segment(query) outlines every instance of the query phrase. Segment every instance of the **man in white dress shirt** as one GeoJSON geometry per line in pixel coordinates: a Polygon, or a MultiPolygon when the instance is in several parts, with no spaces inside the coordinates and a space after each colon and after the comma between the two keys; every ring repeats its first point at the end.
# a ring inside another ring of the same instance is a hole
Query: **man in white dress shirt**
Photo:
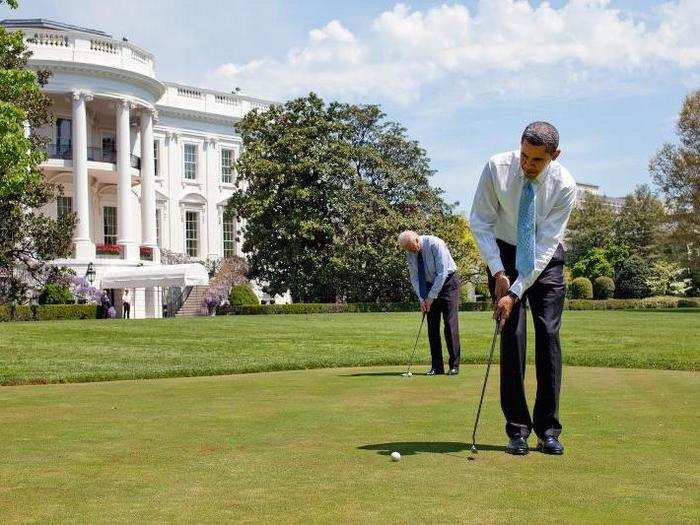
{"type": "Polygon", "coordinates": [[[494,303],[494,317],[501,323],[501,405],[506,421],[506,432],[510,440],[505,451],[521,456],[529,452],[527,439],[533,428],[538,438],[538,449],[549,454],[563,454],[563,448],[559,441],[562,428],[558,414],[562,369],[559,333],[565,296],[563,235],[576,198],[576,184],[567,170],[556,160],[560,156],[558,131],[547,122],[533,122],[522,133],[520,149],[496,155],[489,160],[482,173],[472,207],[470,223],[482,257],[488,266],[489,283],[494,303]],[[526,345],[526,311],[523,304],[526,299],[529,303],[535,327],[537,392],[532,419],[526,401],[524,384],[526,345]]]}

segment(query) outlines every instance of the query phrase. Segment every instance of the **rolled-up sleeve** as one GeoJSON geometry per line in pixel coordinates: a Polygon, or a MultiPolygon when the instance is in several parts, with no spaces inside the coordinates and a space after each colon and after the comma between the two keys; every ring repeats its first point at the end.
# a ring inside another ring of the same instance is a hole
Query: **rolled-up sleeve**
{"type": "Polygon", "coordinates": [[[483,260],[487,263],[492,275],[504,269],[493,228],[497,220],[499,205],[498,199],[493,184],[493,174],[490,161],[484,168],[480,178],[474,199],[470,216],[470,226],[483,260]]]}
{"type": "Polygon", "coordinates": [[[559,198],[543,222],[538,227],[536,234],[536,249],[534,270],[527,276],[519,276],[511,286],[509,290],[520,298],[533,284],[549,263],[562,240],[565,232],[566,226],[574,206],[576,197],[576,186],[570,186],[563,189],[559,198]]]}

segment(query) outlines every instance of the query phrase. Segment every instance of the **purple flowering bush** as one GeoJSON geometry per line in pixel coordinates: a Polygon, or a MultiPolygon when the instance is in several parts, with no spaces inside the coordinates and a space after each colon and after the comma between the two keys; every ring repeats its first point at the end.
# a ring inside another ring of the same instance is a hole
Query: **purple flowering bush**
{"type": "Polygon", "coordinates": [[[221,305],[226,298],[228,293],[228,286],[224,283],[220,283],[209,287],[209,289],[204,293],[202,301],[202,310],[208,314],[212,312],[216,307],[221,305]]]}
{"type": "Polygon", "coordinates": [[[71,278],[70,290],[73,295],[78,302],[85,302],[93,304],[101,304],[101,301],[103,292],[98,288],[91,286],[85,277],[76,277],[71,278]]]}

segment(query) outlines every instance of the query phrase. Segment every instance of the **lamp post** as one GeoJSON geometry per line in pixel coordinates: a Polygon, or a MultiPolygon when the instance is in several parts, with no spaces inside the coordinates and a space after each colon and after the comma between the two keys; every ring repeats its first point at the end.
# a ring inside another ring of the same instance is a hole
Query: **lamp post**
{"type": "Polygon", "coordinates": [[[93,263],[91,261],[88,265],[87,270],[85,275],[88,282],[92,285],[95,279],[96,274],[93,263]]]}

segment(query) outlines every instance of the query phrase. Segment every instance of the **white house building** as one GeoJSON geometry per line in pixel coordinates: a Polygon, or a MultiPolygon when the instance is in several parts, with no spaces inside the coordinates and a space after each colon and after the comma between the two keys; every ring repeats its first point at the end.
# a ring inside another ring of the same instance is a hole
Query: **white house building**
{"type": "Polygon", "coordinates": [[[601,197],[605,203],[609,205],[615,213],[619,213],[623,206],[625,201],[625,197],[611,197],[601,194],[600,188],[598,185],[586,183],[577,183],[577,187],[578,191],[576,197],[576,205],[580,206],[583,202],[586,194],[592,194],[601,197]]]}
{"type": "Polygon", "coordinates": [[[52,74],[44,90],[54,103],[55,122],[49,128],[30,131],[50,137],[47,160],[41,167],[47,179],[63,187],[63,195],[44,212],[54,216],[70,211],[77,213],[73,258],[54,262],[72,268],[82,276],[91,262],[96,272],[95,285],[111,290],[117,305],[123,289],[131,289],[133,317],[161,317],[161,292],[165,287],[207,284],[208,276],[202,265],[161,265],[161,250],[165,249],[202,259],[241,255],[241,226],[235,217],[224,217],[224,209],[237,181],[233,163],[241,152],[241,141],[233,126],[251,108],[268,108],[269,102],[252,97],[165,82],[156,78],[154,55],[124,39],[117,39],[103,32],[40,19],[28,20],[3,20],[0,24],[9,29],[23,31],[31,51],[30,68],[49,70],[52,74]]]}

